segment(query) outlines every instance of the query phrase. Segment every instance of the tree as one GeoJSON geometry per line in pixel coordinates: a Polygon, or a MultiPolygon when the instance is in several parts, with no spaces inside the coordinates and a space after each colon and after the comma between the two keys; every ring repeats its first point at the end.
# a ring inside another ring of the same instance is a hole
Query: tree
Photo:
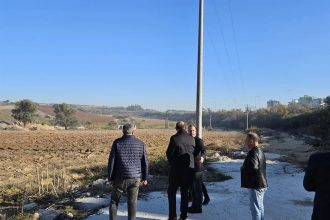
{"type": "Polygon", "coordinates": [[[117,130],[118,128],[118,123],[115,121],[110,121],[108,124],[109,129],[113,130],[117,130]]]}
{"type": "Polygon", "coordinates": [[[15,103],[15,107],[14,108],[11,112],[12,112],[12,117],[20,121],[24,124],[24,128],[26,125],[26,124],[32,122],[32,120],[35,115],[35,114],[37,107],[31,100],[25,99],[15,103]]]}
{"type": "Polygon", "coordinates": [[[329,107],[330,107],[330,96],[327,96],[324,100],[325,104],[329,107]]]}
{"type": "Polygon", "coordinates": [[[60,125],[65,127],[65,131],[66,129],[67,131],[68,127],[72,127],[76,125],[77,124],[77,120],[75,116],[76,111],[67,104],[65,103],[61,103],[63,104],[57,104],[53,105],[53,107],[55,115],[55,124],[60,125]]]}
{"type": "Polygon", "coordinates": [[[137,105],[131,105],[126,108],[128,112],[129,111],[142,111],[143,109],[141,106],[136,104],[137,105]]]}

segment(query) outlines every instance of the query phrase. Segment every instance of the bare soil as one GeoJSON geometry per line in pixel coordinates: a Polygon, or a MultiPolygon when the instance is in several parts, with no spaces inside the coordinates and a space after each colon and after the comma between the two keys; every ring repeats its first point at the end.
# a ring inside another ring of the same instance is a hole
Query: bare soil
{"type": "MultiPolygon", "coordinates": [[[[98,167],[106,167],[109,153],[112,142],[121,135],[121,131],[0,131],[0,188],[13,185],[28,189],[36,188],[37,180],[41,175],[45,176],[57,171],[65,169],[65,176],[70,180],[79,180],[88,175],[93,175],[93,168],[98,167]]],[[[149,129],[151,130],[136,130],[136,136],[140,138],[146,143],[149,159],[153,160],[158,157],[164,155],[170,136],[174,134],[176,130],[149,129]]],[[[244,135],[238,132],[205,131],[204,136],[205,144],[210,146],[210,148],[219,147],[240,146],[242,142],[244,135]]]]}
{"type": "Polygon", "coordinates": [[[302,138],[296,137],[287,133],[283,132],[276,131],[268,129],[264,129],[262,133],[263,133],[262,138],[263,143],[261,144],[265,147],[265,151],[273,153],[277,153],[284,156],[281,160],[294,164],[304,167],[306,165],[311,154],[316,153],[317,149],[306,143],[302,138]]]}
{"type": "MultiPolygon", "coordinates": [[[[108,157],[112,142],[121,135],[121,131],[71,131],[57,130],[51,131],[42,130],[38,131],[0,131],[0,190],[5,189],[7,191],[1,191],[15,194],[15,187],[29,191],[37,191],[39,180],[42,174],[44,178],[48,175],[55,171],[64,175],[68,183],[72,184],[83,185],[83,179],[97,175],[99,169],[106,169],[108,157]]],[[[285,156],[283,160],[296,164],[304,165],[315,149],[295,137],[285,133],[269,130],[262,130],[262,145],[267,152],[278,153],[285,156]]],[[[204,131],[203,138],[207,149],[216,151],[223,155],[233,151],[242,150],[245,136],[243,133],[237,132],[209,131],[204,131]]],[[[136,131],[136,135],[146,143],[149,160],[154,161],[164,157],[170,136],[174,134],[176,130],[154,129],[142,129],[136,131]]],[[[154,176],[150,181],[146,190],[148,191],[152,188],[161,190],[166,188],[167,178],[163,176],[154,176]]],[[[51,199],[49,204],[54,205],[51,199]]],[[[0,194],[0,203],[1,197],[6,196],[0,194]]],[[[295,201],[299,203],[302,201],[295,201]]],[[[67,205],[70,207],[71,203],[67,205]]]]}

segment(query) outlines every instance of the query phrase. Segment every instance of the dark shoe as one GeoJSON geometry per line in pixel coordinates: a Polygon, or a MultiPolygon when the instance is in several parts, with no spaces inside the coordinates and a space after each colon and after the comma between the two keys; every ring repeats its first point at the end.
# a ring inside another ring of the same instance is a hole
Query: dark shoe
{"type": "Polygon", "coordinates": [[[208,197],[204,198],[204,200],[202,204],[204,205],[208,205],[209,201],[210,203],[210,199],[211,198],[208,197]]]}
{"type": "Polygon", "coordinates": [[[192,207],[188,207],[188,212],[191,213],[202,213],[202,209],[200,209],[192,207]]]}

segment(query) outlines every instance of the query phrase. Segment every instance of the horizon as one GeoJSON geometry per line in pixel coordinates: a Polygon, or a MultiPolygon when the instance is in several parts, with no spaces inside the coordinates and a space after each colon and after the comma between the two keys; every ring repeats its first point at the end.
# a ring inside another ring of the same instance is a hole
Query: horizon
{"type": "MultiPolygon", "coordinates": [[[[38,103],[80,103],[76,105],[115,106],[128,106],[137,103],[146,109],[165,111],[169,109],[195,111],[196,100],[198,9],[198,0],[160,1],[143,0],[139,2],[124,1],[111,3],[101,0],[91,2],[74,0],[69,2],[61,0],[54,2],[33,1],[16,3],[16,0],[2,3],[0,10],[0,72],[2,84],[0,88],[0,100],[21,100],[26,98],[38,103]]],[[[329,96],[328,85],[330,78],[330,13],[330,2],[326,1],[311,2],[306,0],[285,2],[271,1],[213,1],[204,2],[204,62],[203,107],[217,110],[244,109],[247,104],[258,108],[265,107],[268,100],[277,100],[284,104],[305,95],[321,98],[329,96]]]]}
{"type": "MultiPolygon", "coordinates": [[[[142,105],[136,103],[134,104],[130,104],[125,106],[123,105],[104,105],[84,104],[75,103],[57,102],[47,102],[37,102],[33,100],[26,98],[23,99],[14,101],[15,100],[4,99],[6,100],[0,100],[0,105],[3,104],[15,104],[15,103],[25,99],[29,100],[36,104],[41,105],[49,105],[60,104],[64,103],[73,106],[84,106],[95,107],[116,108],[126,108],[132,106],[139,106],[144,110],[156,111],[164,113],[167,111],[176,111],[181,112],[179,111],[186,112],[194,112],[197,110],[193,109],[192,110],[186,109],[172,109],[160,110],[156,109],[146,108],[142,105]],[[6,103],[4,102],[9,102],[10,103],[6,103]]],[[[243,106],[242,108],[221,109],[209,109],[213,112],[223,111],[227,111],[238,110],[245,111],[247,106],[243,106]]],[[[265,109],[269,107],[265,106],[257,107],[253,106],[248,106],[250,111],[254,111],[260,109],[265,109]]],[[[287,106],[290,104],[288,103],[282,103],[280,100],[280,105],[287,106]]],[[[315,98],[320,98],[324,100],[324,99],[328,97],[312,97],[315,98]]],[[[273,99],[268,101],[279,101],[273,99]]],[[[207,109],[208,108],[203,108],[203,111],[207,109]]]]}

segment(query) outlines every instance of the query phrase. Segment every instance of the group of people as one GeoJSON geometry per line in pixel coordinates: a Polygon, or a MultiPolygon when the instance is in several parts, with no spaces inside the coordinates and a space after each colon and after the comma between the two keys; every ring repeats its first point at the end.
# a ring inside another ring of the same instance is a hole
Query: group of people
{"type": "MultiPolygon", "coordinates": [[[[203,182],[203,165],[205,158],[205,147],[202,139],[196,136],[196,127],[193,125],[189,125],[187,130],[184,122],[180,121],[176,123],[176,134],[171,136],[168,147],[166,151],[166,156],[169,164],[168,197],[168,204],[169,210],[168,214],[169,220],[177,220],[176,205],[176,192],[180,188],[181,197],[180,206],[180,220],[187,219],[187,213],[202,213],[202,205],[206,205],[211,201],[203,182]],[[189,194],[193,203],[189,208],[189,194]]],[[[128,220],[136,220],[136,209],[139,187],[147,185],[148,163],[146,147],[143,141],[134,136],[135,125],[128,123],[123,126],[123,136],[114,141],[110,152],[108,164],[108,181],[113,188],[111,196],[109,211],[109,220],[117,220],[117,211],[120,198],[123,192],[127,191],[128,220]]],[[[250,131],[246,136],[245,143],[249,150],[241,168],[241,187],[247,188],[249,197],[252,220],[264,220],[264,210],[263,199],[268,186],[266,175],[266,160],[265,155],[259,145],[259,135],[250,131]]],[[[304,187],[309,191],[316,191],[312,220],[323,220],[330,219],[330,152],[324,156],[312,156],[309,162],[304,181],[304,187]]]]}
{"type": "Polygon", "coordinates": [[[203,140],[196,136],[196,130],[195,126],[191,125],[188,128],[188,133],[185,129],[185,124],[183,121],[179,121],[176,125],[176,129],[177,133],[171,137],[166,153],[169,164],[169,180],[168,191],[169,213],[169,219],[173,220],[177,219],[176,208],[176,193],[179,187],[181,192],[180,219],[187,219],[187,212],[194,213],[202,213],[202,203],[207,204],[210,200],[204,185],[204,203],[203,200],[203,184],[202,180],[203,172],[203,166],[205,151],[203,140]],[[188,208],[189,196],[189,189],[191,193],[192,205],[188,208]]]}

